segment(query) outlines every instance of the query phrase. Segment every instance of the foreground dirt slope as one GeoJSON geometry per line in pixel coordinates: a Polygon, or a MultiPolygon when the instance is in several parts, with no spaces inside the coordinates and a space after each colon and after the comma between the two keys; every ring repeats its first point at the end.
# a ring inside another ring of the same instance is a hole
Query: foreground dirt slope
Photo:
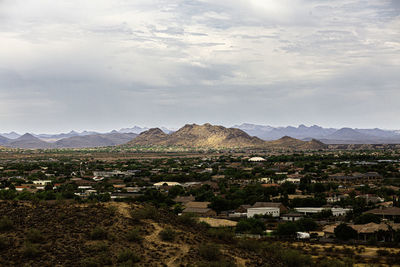
{"type": "MultiPolygon", "coordinates": [[[[207,262],[199,255],[198,249],[200,244],[207,244],[214,241],[194,227],[190,227],[177,223],[176,218],[170,214],[160,215],[154,220],[144,219],[139,221],[131,218],[131,206],[125,203],[90,204],[86,205],[59,203],[45,203],[35,204],[19,202],[0,202],[0,207],[2,222],[4,227],[4,216],[12,223],[12,227],[5,227],[0,232],[0,266],[143,266],[198,266],[196,265],[207,266],[207,262]],[[174,242],[161,241],[159,234],[162,230],[170,227],[177,232],[174,242]],[[143,241],[129,240],[128,233],[134,229],[139,229],[143,241]],[[123,254],[128,250],[132,253],[123,254]]],[[[265,262],[256,255],[239,249],[229,244],[219,243],[225,261],[240,266],[259,266],[265,262]]]]}

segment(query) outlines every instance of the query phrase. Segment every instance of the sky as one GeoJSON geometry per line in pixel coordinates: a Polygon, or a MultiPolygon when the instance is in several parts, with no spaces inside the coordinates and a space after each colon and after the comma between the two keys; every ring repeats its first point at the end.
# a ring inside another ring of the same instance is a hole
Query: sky
{"type": "Polygon", "coordinates": [[[187,123],[209,123],[230,126],[244,122],[276,126],[316,124],[327,127],[344,127],[400,129],[400,0],[125,0],[0,0],[0,132],[63,132],[73,130],[107,131],[135,125],[179,127],[187,123]]]}

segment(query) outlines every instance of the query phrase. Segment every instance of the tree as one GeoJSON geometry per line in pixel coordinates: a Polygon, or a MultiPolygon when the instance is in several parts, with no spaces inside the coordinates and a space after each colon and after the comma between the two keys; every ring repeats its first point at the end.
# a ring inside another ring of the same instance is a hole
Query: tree
{"type": "Polygon", "coordinates": [[[373,222],[379,224],[381,221],[380,217],[374,214],[366,213],[367,214],[363,214],[355,218],[354,221],[355,224],[365,224],[373,222]]]}
{"type": "Polygon", "coordinates": [[[334,231],[336,237],[342,240],[346,240],[353,239],[357,237],[357,232],[352,228],[346,224],[344,223],[342,223],[335,228],[334,231]]]}
{"type": "Polygon", "coordinates": [[[315,230],[318,226],[316,222],[312,219],[310,218],[301,218],[301,219],[295,222],[297,226],[299,231],[306,231],[306,232],[315,230]]]}
{"type": "Polygon", "coordinates": [[[277,234],[280,236],[292,236],[296,235],[297,230],[298,232],[298,227],[296,223],[292,222],[285,222],[287,223],[279,224],[277,230],[277,234]]]}
{"type": "Polygon", "coordinates": [[[254,218],[248,218],[246,219],[241,219],[236,226],[236,232],[243,233],[257,234],[261,234],[263,233],[265,229],[265,225],[264,224],[261,220],[254,218]]]}
{"type": "Polygon", "coordinates": [[[212,200],[210,205],[209,206],[210,208],[214,210],[218,213],[219,213],[222,211],[227,210],[231,208],[231,202],[228,200],[227,200],[224,198],[217,196],[212,200]]]}

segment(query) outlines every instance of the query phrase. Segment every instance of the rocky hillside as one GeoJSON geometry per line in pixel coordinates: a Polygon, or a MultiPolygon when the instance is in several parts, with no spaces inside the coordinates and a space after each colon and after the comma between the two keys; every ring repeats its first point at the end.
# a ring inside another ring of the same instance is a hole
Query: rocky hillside
{"type": "Polygon", "coordinates": [[[188,124],[172,134],[165,134],[162,130],[155,128],[142,133],[128,144],[129,145],[150,146],[148,145],[177,146],[204,148],[250,148],[273,149],[289,149],[306,150],[325,149],[327,146],[317,140],[303,141],[289,137],[284,137],[278,140],[272,141],[264,141],[256,137],[252,137],[240,129],[232,128],[226,128],[222,126],[214,126],[210,124],[199,125],[193,124],[188,124]]]}
{"type": "Polygon", "coordinates": [[[286,136],[285,136],[277,140],[266,142],[266,147],[273,149],[281,149],[302,150],[316,150],[325,149],[329,147],[325,144],[319,141],[314,139],[310,141],[304,141],[290,137],[286,136]]]}
{"type": "Polygon", "coordinates": [[[190,218],[182,218],[155,208],[142,208],[123,203],[90,204],[58,203],[0,202],[0,209],[2,213],[0,217],[0,266],[259,266],[270,265],[284,266],[278,259],[272,259],[265,251],[258,253],[243,248],[237,243],[230,240],[223,240],[214,235],[207,234],[207,227],[196,223],[190,218]]]}
{"type": "Polygon", "coordinates": [[[141,134],[131,142],[128,144],[135,145],[158,145],[175,146],[198,147],[217,148],[256,147],[264,145],[264,141],[256,137],[252,137],[240,129],[230,128],[226,128],[222,126],[214,126],[210,124],[199,125],[193,124],[187,124],[179,130],[168,135],[163,132],[159,129],[151,129],[141,134]]]}

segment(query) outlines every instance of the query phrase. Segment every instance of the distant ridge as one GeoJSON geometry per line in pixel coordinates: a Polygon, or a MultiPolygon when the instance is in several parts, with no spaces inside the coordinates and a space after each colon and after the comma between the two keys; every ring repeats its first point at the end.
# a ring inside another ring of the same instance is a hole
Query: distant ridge
{"type": "Polygon", "coordinates": [[[11,140],[5,137],[0,135],[0,145],[4,145],[10,142],[11,140]]]}
{"type": "Polygon", "coordinates": [[[0,134],[0,145],[5,147],[20,148],[75,148],[115,146],[125,144],[143,146],[177,146],[215,148],[254,148],[277,149],[281,148],[300,149],[323,149],[328,145],[378,145],[382,144],[393,145],[400,144],[400,131],[393,130],[371,129],[362,129],[344,128],[338,129],[326,128],[316,125],[310,126],[300,125],[296,127],[291,126],[285,127],[275,127],[246,123],[230,128],[213,125],[207,123],[203,125],[188,124],[177,130],[163,127],[150,129],[137,126],[116,130],[106,133],[100,133],[91,131],[73,132],[55,134],[26,134],[22,136],[14,132],[0,134]],[[136,131],[141,133],[132,133],[136,131]]]}
{"type": "Polygon", "coordinates": [[[37,149],[42,149],[53,148],[54,146],[53,144],[43,141],[38,138],[33,136],[32,134],[27,133],[13,140],[12,140],[5,145],[6,146],[16,148],[37,149]]]}
{"type": "Polygon", "coordinates": [[[5,138],[11,139],[15,139],[21,136],[21,135],[13,131],[9,133],[0,133],[0,136],[7,137],[5,138]]]}
{"type": "Polygon", "coordinates": [[[114,133],[103,134],[99,134],[80,136],[75,136],[62,139],[54,143],[55,147],[62,148],[83,148],[111,146],[119,145],[124,144],[130,141],[138,135],[133,133],[129,133],[123,134],[124,133],[112,132],[114,133]]]}
{"type": "Polygon", "coordinates": [[[339,129],[331,128],[326,128],[316,125],[310,126],[300,125],[297,127],[290,126],[284,127],[277,127],[258,125],[245,123],[243,124],[234,126],[250,134],[258,137],[264,140],[276,140],[282,137],[287,136],[303,140],[309,140],[316,139],[328,144],[400,144],[400,132],[395,130],[384,130],[376,128],[374,129],[363,129],[343,128],[339,129]]]}

